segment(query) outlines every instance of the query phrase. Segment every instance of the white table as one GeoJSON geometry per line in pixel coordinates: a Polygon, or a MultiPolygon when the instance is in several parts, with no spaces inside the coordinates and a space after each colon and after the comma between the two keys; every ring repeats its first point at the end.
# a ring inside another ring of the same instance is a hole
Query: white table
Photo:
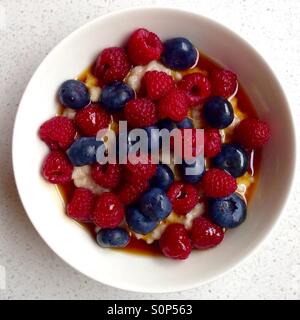
{"type": "MultiPolygon", "coordinates": [[[[0,290],[0,299],[34,298],[51,299],[59,298],[68,299],[145,299],[149,298],[166,299],[239,299],[251,298],[268,299],[300,299],[300,197],[300,179],[283,218],[272,235],[259,251],[242,265],[222,278],[198,289],[180,293],[153,295],[124,292],[99,284],[81,275],[62,262],[45,244],[31,225],[19,200],[13,180],[11,160],[11,138],[14,118],[21,95],[34,71],[52,47],[72,31],[96,17],[112,10],[139,5],[165,4],[190,9],[211,17],[235,30],[256,47],[269,62],[279,77],[289,97],[297,123],[300,127],[300,36],[300,2],[296,0],[268,0],[264,1],[248,0],[188,0],[176,1],[148,0],[72,0],[0,0],[0,106],[1,110],[0,125],[0,157],[1,161],[0,180],[0,264],[6,268],[6,290],[0,290]]],[[[0,288],[5,284],[0,282],[0,288]]]]}

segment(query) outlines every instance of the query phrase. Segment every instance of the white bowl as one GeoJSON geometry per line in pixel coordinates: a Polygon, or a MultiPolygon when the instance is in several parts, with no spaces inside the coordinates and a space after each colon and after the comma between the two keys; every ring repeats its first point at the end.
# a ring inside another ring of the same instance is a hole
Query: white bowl
{"type": "Polygon", "coordinates": [[[13,160],[15,176],[21,199],[29,217],[39,233],[53,251],[69,264],[82,273],[104,284],[127,290],[143,292],[170,292],[193,288],[218,276],[236,265],[256,249],[268,235],[278,219],[286,202],[294,175],[296,152],[294,128],[290,110],[284,94],[274,74],[259,54],[237,35],[217,23],[196,14],[179,10],[163,8],[142,8],[122,11],[103,16],[84,26],[62,41],[45,59],[32,78],[21,101],[16,119],[13,140],[13,160]],[[57,110],[56,96],[59,85],[65,80],[77,76],[91,63],[103,48],[122,44],[128,35],[137,27],[145,27],[155,32],[163,39],[176,36],[189,37],[202,52],[238,73],[240,80],[255,106],[260,117],[268,121],[271,126],[273,135],[271,142],[263,151],[262,167],[259,185],[250,204],[247,221],[240,227],[227,233],[225,241],[218,248],[204,252],[194,251],[188,261],[180,262],[158,257],[138,256],[118,251],[104,250],[99,248],[88,232],[65,215],[63,206],[55,187],[44,181],[40,174],[41,163],[48,149],[37,137],[38,127],[46,120],[54,115],[57,110]]]}

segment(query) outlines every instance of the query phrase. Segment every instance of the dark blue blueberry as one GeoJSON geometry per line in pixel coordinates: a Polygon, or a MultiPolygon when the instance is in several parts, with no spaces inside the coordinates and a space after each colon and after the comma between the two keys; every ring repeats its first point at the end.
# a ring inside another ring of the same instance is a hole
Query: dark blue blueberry
{"type": "Polygon", "coordinates": [[[126,211],[126,220],[128,225],[131,230],[139,234],[145,235],[151,232],[158,226],[158,222],[156,222],[147,217],[138,210],[137,208],[133,207],[129,207],[126,211]]]}
{"type": "Polygon", "coordinates": [[[157,188],[153,188],[148,191],[140,198],[139,203],[139,208],[142,213],[147,217],[153,221],[159,222],[167,218],[172,211],[172,205],[169,199],[163,190],[157,188]]]}
{"type": "Polygon", "coordinates": [[[230,229],[235,228],[242,224],[245,220],[247,215],[247,207],[245,202],[238,194],[234,194],[228,197],[219,199],[210,199],[208,205],[208,212],[209,216],[213,222],[221,227],[230,229]]]}
{"type": "Polygon", "coordinates": [[[167,131],[172,131],[175,127],[176,129],[176,125],[172,120],[168,119],[162,119],[164,120],[160,120],[157,124],[157,126],[160,130],[165,129],[169,130],[167,131]]]}
{"type": "Polygon", "coordinates": [[[117,228],[113,229],[104,229],[100,230],[97,234],[97,242],[101,247],[106,248],[124,248],[129,244],[130,238],[130,237],[128,233],[125,229],[120,228],[117,228]]]}
{"type": "Polygon", "coordinates": [[[82,166],[89,165],[95,163],[96,163],[97,159],[96,158],[96,154],[99,147],[105,147],[105,146],[102,141],[97,141],[95,137],[83,137],[78,139],[77,139],[68,150],[67,154],[70,160],[74,166],[82,166]]]}
{"type": "Polygon", "coordinates": [[[177,122],[176,124],[177,128],[182,129],[190,129],[194,128],[193,122],[192,119],[188,118],[186,118],[180,122],[177,122]]]}
{"type": "Polygon", "coordinates": [[[191,42],[187,39],[182,37],[174,38],[167,40],[164,44],[164,51],[162,57],[162,62],[168,67],[172,69],[185,70],[190,68],[194,66],[197,61],[198,53],[196,49],[191,42]]]}
{"type": "Polygon", "coordinates": [[[80,81],[74,80],[68,80],[62,84],[59,90],[58,96],[61,103],[63,106],[71,108],[77,110],[81,109],[90,104],[90,95],[88,89],[84,83],[80,81]]]}
{"type": "Polygon", "coordinates": [[[151,187],[158,188],[164,191],[167,191],[174,181],[174,174],[173,172],[168,165],[163,164],[159,164],[161,165],[158,165],[156,173],[150,182],[151,187]]]}
{"type": "Polygon", "coordinates": [[[234,144],[224,144],[221,151],[213,160],[213,165],[218,168],[225,170],[231,174],[235,178],[243,176],[247,171],[249,162],[247,153],[241,146],[234,144]]]}
{"type": "Polygon", "coordinates": [[[191,183],[192,184],[200,182],[205,172],[205,161],[203,157],[204,156],[199,156],[191,163],[190,163],[184,160],[183,161],[182,165],[180,165],[180,170],[182,175],[182,179],[187,183],[191,183]]]}
{"type": "Polygon", "coordinates": [[[204,116],[207,122],[211,127],[219,129],[223,129],[226,128],[233,122],[234,118],[234,112],[231,103],[227,100],[222,97],[216,96],[217,97],[213,97],[206,102],[204,106],[204,116]]]}
{"type": "Polygon", "coordinates": [[[146,128],[143,129],[146,131],[148,138],[148,148],[149,152],[152,151],[157,151],[160,147],[160,141],[159,128],[155,126],[150,126],[146,128]]]}
{"type": "Polygon", "coordinates": [[[123,82],[119,81],[115,81],[110,84],[105,86],[101,94],[100,101],[101,104],[106,111],[110,113],[115,113],[123,110],[125,106],[126,103],[131,100],[135,98],[135,93],[133,89],[129,86],[123,82]]]}

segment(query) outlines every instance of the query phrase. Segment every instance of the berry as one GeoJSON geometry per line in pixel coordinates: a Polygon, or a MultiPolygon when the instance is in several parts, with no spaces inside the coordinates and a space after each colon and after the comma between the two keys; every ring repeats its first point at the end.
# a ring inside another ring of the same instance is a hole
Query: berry
{"type": "Polygon", "coordinates": [[[182,121],[178,122],[175,124],[178,129],[193,129],[194,127],[192,119],[188,118],[184,118],[182,121]]]}
{"type": "Polygon", "coordinates": [[[181,174],[182,176],[182,180],[187,183],[194,184],[200,182],[205,172],[205,161],[203,157],[204,156],[197,156],[194,160],[184,161],[180,167],[181,174]]]}
{"type": "Polygon", "coordinates": [[[70,182],[72,179],[73,167],[72,165],[64,154],[59,151],[52,151],[45,159],[42,166],[42,174],[45,179],[49,182],[53,184],[64,184],[70,182]]]}
{"type": "Polygon", "coordinates": [[[223,241],[224,237],[224,232],[222,228],[214,224],[210,221],[207,219],[203,217],[197,217],[193,222],[192,230],[191,235],[192,244],[194,248],[202,250],[211,248],[215,247],[221,243],[223,241]]]}
{"type": "Polygon", "coordinates": [[[197,106],[202,103],[210,96],[211,92],[211,85],[207,77],[200,73],[194,73],[186,75],[185,75],[181,81],[179,82],[178,87],[182,90],[186,92],[190,101],[190,106],[197,106]]]}
{"type": "Polygon", "coordinates": [[[94,196],[92,192],[90,190],[82,188],[77,188],[79,189],[75,189],[72,200],[70,202],[67,206],[67,215],[73,219],[78,221],[81,222],[87,223],[91,222],[91,218],[93,210],[94,204],[94,196]]]}
{"type": "Polygon", "coordinates": [[[123,80],[129,72],[131,67],[125,50],[123,48],[115,47],[104,49],[98,57],[95,66],[94,70],[94,74],[105,83],[110,83],[116,80],[123,80]]]}
{"type": "Polygon", "coordinates": [[[240,124],[236,127],[235,132],[235,137],[236,141],[246,148],[251,149],[256,149],[261,147],[267,143],[271,137],[271,131],[269,126],[266,122],[252,118],[242,120],[240,124]]]}
{"type": "Polygon", "coordinates": [[[248,156],[246,152],[243,148],[238,145],[234,144],[224,144],[221,151],[213,160],[213,165],[218,168],[224,170],[228,172],[235,178],[243,176],[247,172],[249,160],[248,162],[248,156]]]}
{"type": "Polygon", "coordinates": [[[81,133],[86,136],[96,136],[99,130],[103,129],[108,128],[109,124],[110,124],[111,120],[110,116],[97,104],[93,104],[81,110],[77,113],[75,118],[75,122],[81,133]]]}
{"type": "Polygon", "coordinates": [[[185,215],[191,211],[197,204],[199,201],[199,197],[197,189],[191,185],[179,182],[174,182],[176,183],[173,183],[169,190],[167,194],[173,206],[173,210],[178,214],[181,215],[185,215]]]}
{"type": "Polygon", "coordinates": [[[105,146],[102,141],[97,141],[96,138],[92,137],[83,137],[76,140],[75,141],[68,150],[67,154],[70,160],[74,166],[81,166],[90,165],[94,163],[96,163],[96,156],[98,148],[100,148],[105,147],[105,146]]]}
{"type": "Polygon", "coordinates": [[[125,107],[124,114],[127,121],[130,127],[135,128],[137,127],[140,128],[154,125],[157,121],[157,112],[155,104],[150,100],[146,98],[141,98],[133,100],[132,100],[127,103],[125,107]]]}
{"type": "Polygon", "coordinates": [[[157,169],[157,165],[151,163],[151,158],[145,155],[140,155],[137,163],[136,164],[132,163],[129,161],[126,165],[126,167],[130,173],[134,176],[138,176],[142,179],[146,180],[152,178],[155,174],[157,169]]]}
{"type": "Polygon", "coordinates": [[[142,81],[146,89],[147,95],[151,100],[159,100],[165,96],[171,89],[175,87],[175,83],[172,77],[166,73],[165,72],[153,71],[149,71],[145,73],[145,74],[142,81]]]}
{"type": "Polygon", "coordinates": [[[124,111],[123,110],[126,104],[126,103],[135,98],[135,93],[132,88],[123,82],[119,81],[115,81],[105,86],[102,91],[100,99],[100,102],[104,109],[109,113],[114,113],[122,111],[124,111]]]}
{"type": "Polygon", "coordinates": [[[174,181],[174,174],[173,172],[168,165],[164,164],[161,164],[157,166],[157,169],[155,174],[151,180],[150,183],[151,187],[156,188],[158,188],[164,191],[167,191],[174,181]]]}
{"type": "Polygon", "coordinates": [[[205,103],[204,108],[204,115],[205,119],[210,126],[214,128],[221,129],[227,128],[233,121],[234,119],[234,113],[233,108],[230,102],[222,97],[217,96],[211,98],[205,103]]]}
{"type": "Polygon", "coordinates": [[[101,194],[98,198],[96,202],[95,208],[92,215],[93,221],[95,225],[101,228],[115,228],[123,221],[125,214],[124,208],[122,204],[118,198],[114,193],[106,192],[101,194]]]}
{"type": "Polygon", "coordinates": [[[169,131],[169,132],[176,128],[176,123],[169,119],[165,119],[158,121],[157,125],[160,130],[165,129],[169,131]]]}
{"type": "Polygon", "coordinates": [[[187,96],[186,93],[181,90],[174,88],[176,89],[173,89],[160,101],[159,106],[159,115],[161,119],[169,118],[170,119],[177,122],[184,120],[188,113],[189,107],[189,101],[187,96]]]}
{"type": "Polygon", "coordinates": [[[232,194],[231,196],[225,198],[217,199],[210,199],[208,205],[208,214],[210,218],[214,223],[223,228],[235,228],[242,224],[246,220],[247,212],[247,207],[245,202],[240,196],[236,194],[232,194]]]}
{"type": "Polygon", "coordinates": [[[218,96],[220,96],[226,99],[227,99],[232,96],[235,92],[237,88],[238,83],[237,82],[237,75],[232,72],[228,70],[218,69],[214,69],[216,70],[213,70],[210,76],[210,80],[212,85],[212,91],[213,95],[218,96]]]}
{"type": "Polygon", "coordinates": [[[172,69],[184,70],[192,68],[196,64],[198,57],[198,53],[196,49],[190,41],[186,38],[178,37],[179,38],[174,38],[167,40],[164,44],[164,51],[162,57],[162,62],[168,67],[172,69]]]}
{"type": "Polygon", "coordinates": [[[138,210],[137,208],[133,207],[129,207],[126,211],[126,220],[128,225],[131,230],[139,234],[145,235],[151,232],[158,226],[158,222],[156,222],[147,217],[138,210]]]}
{"type": "Polygon", "coordinates": [[[65,150],[71,145],[74,140],[76,134],[76,130],[73,121],[65,117],[61,116],[57,116],[47,121],[40,127],[39,131],[39,135],[40,139],[44,141],[52,150],[57,149],[61,149],[65,150]]]}
{"type": "Polygon", "coordinates": [[[230,195],[235,192],[237,188],[237,185],[236,181],[230,174],[223,170],[219,169],[209,169],[205,174],[203,178],[202,183],[205,195],[208,197],[215,198],[219,198],[226,197],[230,195]]]}
{"type": "Polygon", "coordinates": [[[214,157],[215,156],[221,152],[222,143],[221,136],[219,130],[215,129],[206,129],[204,132],[204,153],[205,157],[210,158],[214,157]]]}
{"type": "Polygon", "coordinates": [[[130,37],[127,46],[128,53],[131,61],[136,65],[145,65],[151,61],[160,59],[163,49],[163,45],[161,41],[157,35],[142,28],[135,31],[130,37]]]}
{"type": "Polygon", "coordinates": [[[124,248],[128,245],[130,241],[130,237],[128,233],[125,229],[121,228],[117,228],[113,229],[103,229],[98,232],[96,238],[98,243],[100,247],[105,248],[124,248]]]}
{"type": "Polygon", "coordinates": [[[110,189],[114,189],[118,187],[121,181],[121,169],[119,165],[117,164],[111,164],[109,163],[105,165],[101,165],[97,163],[92,165],[91,174],[92,177],[95,182],[99,185],[104,188],[110,189]]]}
{"type": "Polygon", "coordinates": [[[144,180],[134,177],[131,179],[136,181],[132,182],[134,181],[124,182],[126,183],[120,187],[122,188],[119,189],[117,194],[120,200],[125,206],[130,205],[136,202],[145,191],[149,188],[149,184],[147,180],[144,180]]]}
{"type": "Polygon", "coordinates": [[[140,212],[144,214],[145,216],[154,221],[161,221],[168,217],[172,211],[172,204],[163,190],[156,188],[152,188],[143,195],[139,201],[139,208],[140,212]]]}
{"type": "Polygon", "coordinates": [[[91,99],[90,98],[89,90],[83,82],[76,80],[68,80],[62,84],[59,90],[58,96],[61,104],[66,107],[77,110],[81,109],[90,104],[91,99]]]}
{"type": "Polygon", "coordinates": [[[170,224],[167,228],[163,234],[159,242],[162,253],[168,258],[184,260],[188,258],[192,250],[192,246],[187,232],[183,225],[179,224],[170,224]]]}

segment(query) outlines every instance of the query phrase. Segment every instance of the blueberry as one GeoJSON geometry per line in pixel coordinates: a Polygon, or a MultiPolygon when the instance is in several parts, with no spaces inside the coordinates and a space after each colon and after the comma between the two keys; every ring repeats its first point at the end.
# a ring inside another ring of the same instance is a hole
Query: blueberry
{"type": "Polygon", "coordinates": [[[234,194],[228,197],[217,199],[210,199],[208,205],[208,213],[213,222],[221,227],[225,228],[229,228],[229,229],[238,227],[240,225],[245,221],[247,213],[247,207],[245,202],[238,194],[234,194]]]}
{"type": "Polygon", "coordinates": [[[137,208],[133,207],[128,207],[126,211],[126,220],[128,225],[131,230],[139,234],[141,234],[145,235],[151,232],[158,226],[158,222],[156,222],[147,217],[138,210],[137,208]]]}
{"type": "Polygon", "coordinates": [[[116,228],[114,229],[103,229],[99,231],[96,238],[97,238],[97,242],[101,247],[106,248],[124,248],[129,244],[130,238],[130,237],[128,233],[125,229],[121,228],[116,228]]]}
{"type": "Polygon", "coordinates": [[[204,116],[208,124],[214,128],[221,129],[227,128],[233,121],[234,119],[234,113],[233,108],[230,102],[222,97],[216,96],[217,97],[213,97],[206,102],[204,106],[204,116]]]}
{"type": "Polygon", "coordinates": [[[194,128],[193,122],[192,119],[188,118],[186,118],[180,122],[178,122],[176,123],[176,127],[180,129],[190,129],[194,128]]]}
{"type": "Polygon", "coordinates": [[[173,172],[168,165],[162,164],[160,165],[158,165],[156,173],[150,182],[151,187],[158,188],[166,192],[174,181],[174,174],[173,172]]]}
{"type": "Polygon", "coordinates": [[[183,162],[180,166],[180,170],[182,175],[182,179],[187,183],[191,183],[192,184],[200,182],[205,172],[205,161],[203,157],[204,156],[198,156],[192,163],[188,163],[184,159],[183,162]],[[188,173],[188,169],[192,169],[192,172],[188,173]]]}
{"type": "Polygon", "coordinates": [[[166,130],[171,131],[176,128],[176,125],[172,120],[168,119],[162,119],[164,120],[160,120],[157,124],[157,126],[160,130],[164,129],[168,129],[166,130]]]}
{"type": "Polygon", "coordinates": [[[157,151],[160,147],[160,141],[159,128],[156,126],[150,126],[146,128],[143,129],[146,131],[148,138],[148,150],[151,151],[157,151]]]}
{"type": "Polygon", "coordinates": [[[84,83],[80,81],[74,80],[68,80],[62,84],[59,90],[58,96],[61,103],[63,106],[71,108],[77,110],[81,109],[90,104],[90,95],[88,89],[84,83]]]}
{"type": "Polygon", "coordinates": [[[101,141],[97,141],[95,137],[83,137],[76,140],[69,149],[68,148],[67,154],[70,160],[74,166],[82,166],[89,165],[95,163],[96,163],[96,154],[99,147],[104,146],[103,142],[101,141]]]}
{"type": "Polygon", "coordinates": [[[153,221],[159,222],[167,218],[172,211],[172,205],[169,199],[163,190],[162,190],[158,188],[152,188],[143,195],[140,199],[139,204],[139,208],[142,213],[147,217],[153,221]]]}
{"type": "Polygon", "coordinates": [[[103,107],[107,112],[111,113],[115,113],[123,110],[125,106],[126,103],[131,100],[135,98],[135,93],[133,89],[129,86],[123,82],[119,81],[115,81],[110,84],[104,87],[100,98],[100,102],[103,107]]]}
{"type": "Polygon", "coordinates": [[[196,49],[191,42],[187,39],[182,37],[174,38],[167,40],[164,44],[164,51],[162,57],[162,62],[168,67],[172,69],[185,70],[190,68],[194,66],[197,61],[198,53],[196,49]]]}
{"type": "Polygon", "coordinates": [[[247,152],[240,146],[236,144],[224,144],[221,151],[213,160],[213,165],[216,167],[227,171],[235,178],[243,176],[246,172],[248,168],[248,162],[249,164],[247,152]]]}

